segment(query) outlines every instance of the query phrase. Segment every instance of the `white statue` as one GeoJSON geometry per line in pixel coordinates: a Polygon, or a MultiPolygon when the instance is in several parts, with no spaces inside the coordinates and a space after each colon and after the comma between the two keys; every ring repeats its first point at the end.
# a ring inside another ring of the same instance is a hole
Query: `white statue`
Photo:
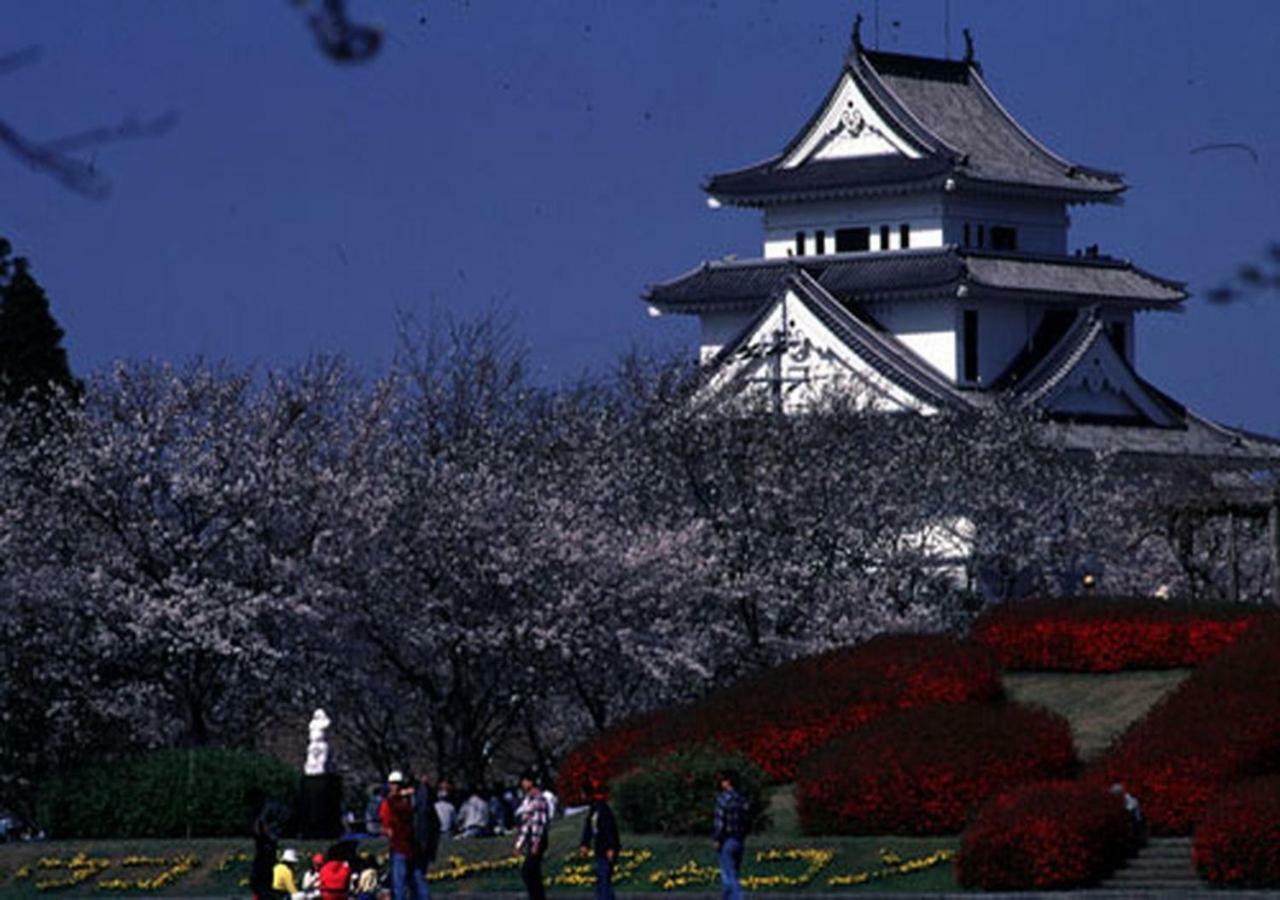
{"type": "Polygon", "coordinates": [[[323,709],[315,709],[309,724],[309,740],[304,771],[305,775],[318,775],[325,774],[329,769],[330,760],[329,755],[329,747],[326,737],[326,732],[330,724],[330,720],[323,709]]]}

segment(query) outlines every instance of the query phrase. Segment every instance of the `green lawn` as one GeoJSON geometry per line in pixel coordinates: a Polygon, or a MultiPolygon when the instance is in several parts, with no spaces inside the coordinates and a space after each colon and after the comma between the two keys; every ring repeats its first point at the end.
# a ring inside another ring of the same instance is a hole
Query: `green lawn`
{"type": "MultiPolygon", "coordinates": [[[[76,841],[0,846],[0,899],[15,900],[56,895],[155,894],[159,895],[244,896],[251,846],[247,840],[199,839],[188,841],[76,841]],[[123,866],[127,856],[174,857],[189,853],[199,858],[199,865],[172,883],[154,892],[102,890],[100,882],[151,877],[165,869],[162,865],[123,866]],[[27,877],[16,877],[23,867],[33,867],[41,856],[70,860],[77,854],[110,862],[109,866],[93,873],[82,883],[46,891],[36,890],[36,881],[67,878],[71,869],[34,869],[27,877]]],[[[957,846],[954,838],[799,838],[789,788],[781,788],[773,798],[774,825],[750,840],[743,875],[803,877],[802,883],[753,886],[753,891],[832,891],[884,890],[937,891],[956,889],[951,867],[946,862],[903,875],[895,867],[957,846]],[[830,851],[830,858],[756,860],[757,853],[771,851],[830,851]],[[827,882],[832,876],[875,873],[866,886],[832,886],[827,882]],[[897,855],[887,863],[881,851],[897,855]]],[[[676,892],[718,890],[715,854],[708,840],[697,838],[666,838],[623,835],[627,854],[620,871],[619,890],[660,891],[667,879],[690,882],[670,889],[676,892]]],[[[521,891],[518,870],[502,863],[511,853],[510,837],[445,842],[435,869],[443,876],[458,870],[451,857],[458,857],[464,865],[489,862],[498,869],[432,881],[436,892],[521,891]]],[[[549,887],[556,892],[590,890],[590,871],[575,853],[581,819],[569,818],[554,824],[545,872],[549,887]]],[[[304,857],[324,846],[314,842],[294,842],[304,857]]],[[[369,841],[365,850],[385,852],[384,841],[369,841]]]]}
{"type": "Polygon", "coordinates": [[[1081,673],[1006,673],[1003,679],[1007,695],[1015,701],[1042,706],[1063,716],[1070,722],[1077,750],[1086,763],[1095,758],[1130,724],[1143,716],[1162,696],[1182,682],[1190,673],[1189,668],[1164,671],[1136,671],[1101,674],[1081,673]]]}
{"type": "MultiPolygon", "coordinates": [[[[166,864],[123,865],[127,856],[171,858],[194,853],[200,864],[154,893],[161,895],[244,896],[250,846],[248,839],[71,842],[0,846],[0,900],[22,900],[53,895],[107,895],[103,882],[152,878],[166,869],[166,864]],[[23,867],[34,867],[41,856],[67,860],[79,853],[102,862],[101,870],[82,869],[85,881],[66,887],[38,892],[36,882],[67,878],[68,869],[34,869],[25,877],[18,877],[23,867]]],[[[750,840],[743,875],[807,878],[803,882],[753,886],[751,891],[944,891],[956,889],[952,867],[946,862],[903,875],[897,869],[957,847],[957,838],[837,837],[817,838],[800,835],[790,787],[783,786],[770,795],[770,829],[750,840]],[[810,851],[809,858],[757,860],[757,854],[769,851],[810,851]],[[830,885],[831,877],[876,873],[865,885],[830,885]],[[829,851],[829,858],[811,851],[829,851]]],[[[1082,758],[1092,759],[1118,734],[1188,675],[1187,670],[1106,674],[1015,673],[1004,676],[1010,698],[1047,707],[1069,719],[1082,758]]],[[[715,856],[708,840],[696,838],[672,839],[623,835],[628,855],[618,883],[621,891],[663,890],[664,880],[689,881],[673,891],[715,891],[715,856]]],[[[519,891],[518,871],[503,862],[512,850],[509,837],[446,842],[436,866],[437,875],[462,874],[433,880],[433,892],[519,891]],[[478,872],[461,867],[486,862],[490,868],[478,872]]],[[[553,826],[546,877],[553,892],[590,891],[590,875],[575,855],[580,819],[566,819],[553,826]]],[[[324,844],[294,842],[305,858],[324,844]]],[[[372,840],[365,850],[384,853],[385,843],[372,840]]],[[[135,896],[145,892],[129,889],[120,892],[135,896]]]]}

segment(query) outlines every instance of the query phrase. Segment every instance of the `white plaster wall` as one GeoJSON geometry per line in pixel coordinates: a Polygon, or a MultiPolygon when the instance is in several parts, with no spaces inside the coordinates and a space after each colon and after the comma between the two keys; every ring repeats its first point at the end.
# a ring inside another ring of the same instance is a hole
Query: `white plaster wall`
{"type": "Polygon", "coordinates": [[[700,315],[701,334],[700,341],[700,360],[704,365],[744,329],[753,314],[750,310],[728,312],[706,313],[700,315]]]}
{"type": "Polygon", "coordinates": [[[867,100],[847,71],[841,77],[840,85],[811,130],[804,137],[796,148],[783,162],[784,168],[793,168],[812,158],[829,159],[892,154],[918,158],[921,154],[892,129],[867,100]]]}
{"type": "Polygon", "coordinates": [[[875,319],[905,345],[945,377],[954,382],[957,377],[957,315],[955,303],[951,300],[920,300],[877,304],[872,305],[869,310],[875,319]]]}
{"type": "Polygon", "coordinates": [[[1018,232],[1018,252],[1051,255],[1063,255],[1067,253],[1070,219],[1063,202],[1038,202],[1007,198],[998,199],[959,194],[947,194],[944,199],[943,222],[943,241],[963,248],[963,227],[966,221],[971,224],[972,247],[976,250],[976,225],[985,225],[986,239],[984,249],[990,249],[990,229],[992,225],[1014,226],[1018,232]]]}
{"type": "Polygon", "coordinates": [[[835,253],[835,231],[840,228],[867,227],[871,232],[871,252],[880,251],[879,234],[881,226],[887,225],[890,230],[890,249],[900,249],[900,225],[910,225],[910,248],[939,247],[944,244],[943,209],[940,199],[926,195],[901,198],[871,198],[853,201],[793,204],[767,208],[764,218],[764,258],[779,258],[794,255],[796,231],[806,231],[806,256],[815,254],[815,231],[825,230],[827,238],[826,254],[835,253]]]}

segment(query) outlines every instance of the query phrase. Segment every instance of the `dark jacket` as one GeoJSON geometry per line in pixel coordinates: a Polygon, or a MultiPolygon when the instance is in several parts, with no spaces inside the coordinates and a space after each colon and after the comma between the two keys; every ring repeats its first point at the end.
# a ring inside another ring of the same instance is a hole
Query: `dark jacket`
{"type": "Polygon", "coordinates": [[[273,897],[273,870],[276,863],[277,841],[272,817],[268,808],[264,805],[259,810],[253,821],[251,829],[254,842],[254,851],[249,880],[252,893],[261,898],[273,897]]]}
{"type": "Polygon", "coordinates": [[[421,786],[415,793],[413,812],[413,838],[414,860],[417,865],[424,868],[436,859],[441,833],[441,825],[436,811],[432,792],[421,786]]]}
{"type": "Polygon", "coordinates": [[[580,845],[591,849],[597,857],[605,857],[610,849],[616,854],[621,848],[620,837],[615,817],[607,802],[601,800],[593,801],[585,818],[580,845]]]}

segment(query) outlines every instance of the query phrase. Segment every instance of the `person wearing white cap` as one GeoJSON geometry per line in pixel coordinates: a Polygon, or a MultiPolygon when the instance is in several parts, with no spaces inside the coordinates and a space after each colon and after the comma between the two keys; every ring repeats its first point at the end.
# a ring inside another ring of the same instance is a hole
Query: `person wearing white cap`
{"type": "Polygon", "coordinates": [[[280,858],[273,870],[272,889],[278,895],[290,896],[297,893],[295,877],[292,866],[297,864],[299,860],[297,851],[292,848],[286,848],[282,853],[280,858]]]}
{"type": "Polygon", "coordinates": [[[383,834],[387,837],[390,851],[390,868],[393,900],[407,900],[412,894],[412,900],[428,900],[428,890],[422,868],[416,864],[414,841],[413,818],[415,789],[403,771],[395,770],[388,775],[388,793],[382,804],[379,815],[383,834]]]}

